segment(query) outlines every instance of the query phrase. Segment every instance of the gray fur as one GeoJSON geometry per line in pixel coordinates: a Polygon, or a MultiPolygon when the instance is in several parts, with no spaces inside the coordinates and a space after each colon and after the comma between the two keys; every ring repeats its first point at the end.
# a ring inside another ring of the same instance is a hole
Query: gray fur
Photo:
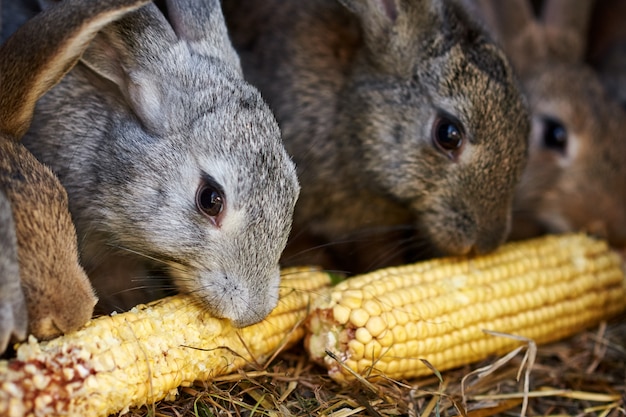
{"type": "Polygon", "coordinates": [[[0,260],[0,352],[4,351],[12,338],[18,340],[23,340],[26,336],[28,322],[26,306],[24,296],[20,286],[19,265],[17,251],[17,241],[10,202],[4,192],[0,188],[0,249],[1,253],[0,260]]]}
{"type": "Polygon", "coordinates": [[[168,20],[153,3],[104,29],[64,81],[41,100],[25,143],[37,157],[51,165],[68,191],[71,209],[78,233],[82,261],[106,309],[125,308],[162,294],[164,283],[151,277],[154,269],[165,268],[178,289],[195,294],[213,314],[231,319],[237,327],[262,320],[278,302],[279,258],[286,242],[299,189],[294,166],[281,143],[280,133],[274,117],[256,89],[243,81],[238,59],[228,40],[218,0],[167,1],[168,20]],[[224,191],[226,207],[217,220],[208,218],[196,208],[195,197],[203,176],[211,176],[224,191]]]}
{"type": "Polygon", "coordinates": [[[231,36],[241,58],[246,78],[259,88],[272,107],[281,126],[286,147],[296,162],[302,190],[295,214],[293,237],[284,258],[286,263],[321,262],[326,266],[357,272],[427,256],[491,251],[504,241],[509,231],[512,193],[526,162],[528,111],[504,54],[462,8],[452,1],[352,0],[271,1],[227,0],[223,3],[231,36]],[[434,145],[430,134],[437,112],[450,114],[461,122],[467,135],[461,150],[449,156],[434,145]],[[411,243],[411,251],[402,251],[404,237],[411,243]]]}

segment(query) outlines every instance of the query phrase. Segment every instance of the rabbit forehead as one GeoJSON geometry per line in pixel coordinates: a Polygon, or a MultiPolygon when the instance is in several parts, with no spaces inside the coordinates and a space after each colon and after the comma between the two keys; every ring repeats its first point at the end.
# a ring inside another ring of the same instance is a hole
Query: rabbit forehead
{"type": "Polygon", "coordinates": [[[478,65],[458,48],[454,47],[447,53],[429,63],[427,71],[421,72],[419,80],[427,85],[426,92],[433,107],[443,110],[461,121],[470,141],[474,144],[484,146],[499,152],[506,150],[518,159],[527,151],[527,133],[529,128],[528,107],[517,84],[510,76],[510,70],[507,64],[497,52],[493,62],[498,62],[499,68],[486,70],[488,64],[478,65]]]}
{"type": "MultiPolygon", "coordinates": [[[[194,158],[197,165],[195,176],[199,169],[211,176],[224,188],[228,205],[234,209],[247,211],[249,216],[258,219],[270,216],[287,217],[294,206],[298,193],[298,189],[294,166],[285,155],[279,155],[283,152],[279,147],[273,152],[262,147],[255,150],[252,145],[249,147],[237,145],[231,148],[225,147],[220,150],[211,149],[212,153],[204,152],[196,152],[194,158]]],[[[241,142],[246,139],[240,138],[241,142]]],[[[193,175],[193,171],[188,174],[193,175]]]]}
{"type": "MultiPolygon", "coordinates": [[[[276,124],[271,112],[258,91],[242,79],[236,68],[232,68],[218,58],[195,55],[187,55],[183,58],[175,58],[177,53],[173,52],[171,57],[154,58],[158,61],[146,69],[138,67],[128,72],[129,84],[137,92],[139,106],[145,106],[147,101],[155,101],[158,109],[161,128],[165,131],[186,129],[192,123],[218,124],[230,123],[229,129],[235,132],[240,129],[237,124],[250,123],[269,125],[276,124]]],[[[279,136],[278,127],[264,128],[277,137],[279,136]]],[[[184,44],[180,49],[186,51],[184,44]]],[[[270,135],[266,133],[261,139],[270,135]]]]}

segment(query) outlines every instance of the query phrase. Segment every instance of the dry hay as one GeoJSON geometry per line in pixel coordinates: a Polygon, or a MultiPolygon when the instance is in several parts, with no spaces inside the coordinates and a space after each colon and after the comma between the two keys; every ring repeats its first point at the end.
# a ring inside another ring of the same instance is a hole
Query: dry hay
{"type": "Polygon", "coordinates": [[[330,416],[337,417],[360,416],[450,416],[459,415],[477,417],[500,415],[518,416],[525,410],[525,415],[576,416],[626,416],[626,314],[610,322],[582,332],[570,339],[557,343],[537,347],[530,343],[508,357],[492,358],[484,362],[414,381],[378,381],[373,384],[363,378],[349,386],[340,386],[325,375],[324,370],[309,361],[302,346],[277,354],[273,360],[264,366],[252,364],[244,371],[207,382],[199,382],[193,387],[181,388],[178,400],[171,402],[164,401],[145,408],[131,411],[127,416],[199,416],[330,416]]]}

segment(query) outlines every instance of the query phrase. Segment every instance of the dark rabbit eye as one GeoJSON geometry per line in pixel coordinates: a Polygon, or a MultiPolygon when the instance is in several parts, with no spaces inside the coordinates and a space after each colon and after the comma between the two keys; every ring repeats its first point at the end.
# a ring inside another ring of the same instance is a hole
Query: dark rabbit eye
{"type": "Polygon", "coordinates": [[[453,157],[455,152],[461,148],[464,142],[464,133],[460,122],[449,116],[439,116],[434,123],[432,133],[433,141],[436,145],[439,148],[451,157],[453,157]]]}
{"type": "Polygon", "coordinates": [[[196,207],[205,215],[212,218],[219,216],[223,211],[225,204],[225,199],[221,187],[212,180],[204,180],[198,189],[196,195],[196,207]]]}
{"type": "Polygon", "coordinates": [[[546,117],[543,121],[543,145],[547,148],[563,152],[566,150],[568,137],[567,131],[563,124],[554,119],[546,117]]]}

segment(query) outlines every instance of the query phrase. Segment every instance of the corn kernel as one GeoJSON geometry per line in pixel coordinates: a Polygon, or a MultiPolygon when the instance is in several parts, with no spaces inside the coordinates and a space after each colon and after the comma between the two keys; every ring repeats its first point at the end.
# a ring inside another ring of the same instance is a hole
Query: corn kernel
{"type": "MultiPolygon", "coordinates": [[[[434,260],[375,272],[345,280],[341,288],[331,289],[333,303],[353,310],[349,321],[338,326],[322,326],[349,343],[331,349],[354,371],[385,375],[390,378],[407,378],[425,375],[432,372],[417,359],[424,358],[441,371],[512,349],[521,342],[513,339],[488,335],[482,329],[512,334],[534,339],[538,343],[544,343],[568,336],[577,331],[626,310],[626,283],[620,257],[609,249],[606,243],[580,234],[552,236],[504,245],[492,254],[467,258],[460,257],[434,260]],[[348,348],[355,336],[364,346],[364,357],[348,348]],[[359,296],[358,291],[366,288],[369,294],[359,296]],[[349,294],[348,301],[344,302],[343,294],[349,294]]],[[[324,365],[325,352],[313,349],[315,339],[324,336],[310,329],[306,337],[310,356],[324,365]]],[[[354,377],[335,363],[328,374],[341,383],[354,377]]],[[[321,299],[313,315],[328,308],[321,299]]]]}

